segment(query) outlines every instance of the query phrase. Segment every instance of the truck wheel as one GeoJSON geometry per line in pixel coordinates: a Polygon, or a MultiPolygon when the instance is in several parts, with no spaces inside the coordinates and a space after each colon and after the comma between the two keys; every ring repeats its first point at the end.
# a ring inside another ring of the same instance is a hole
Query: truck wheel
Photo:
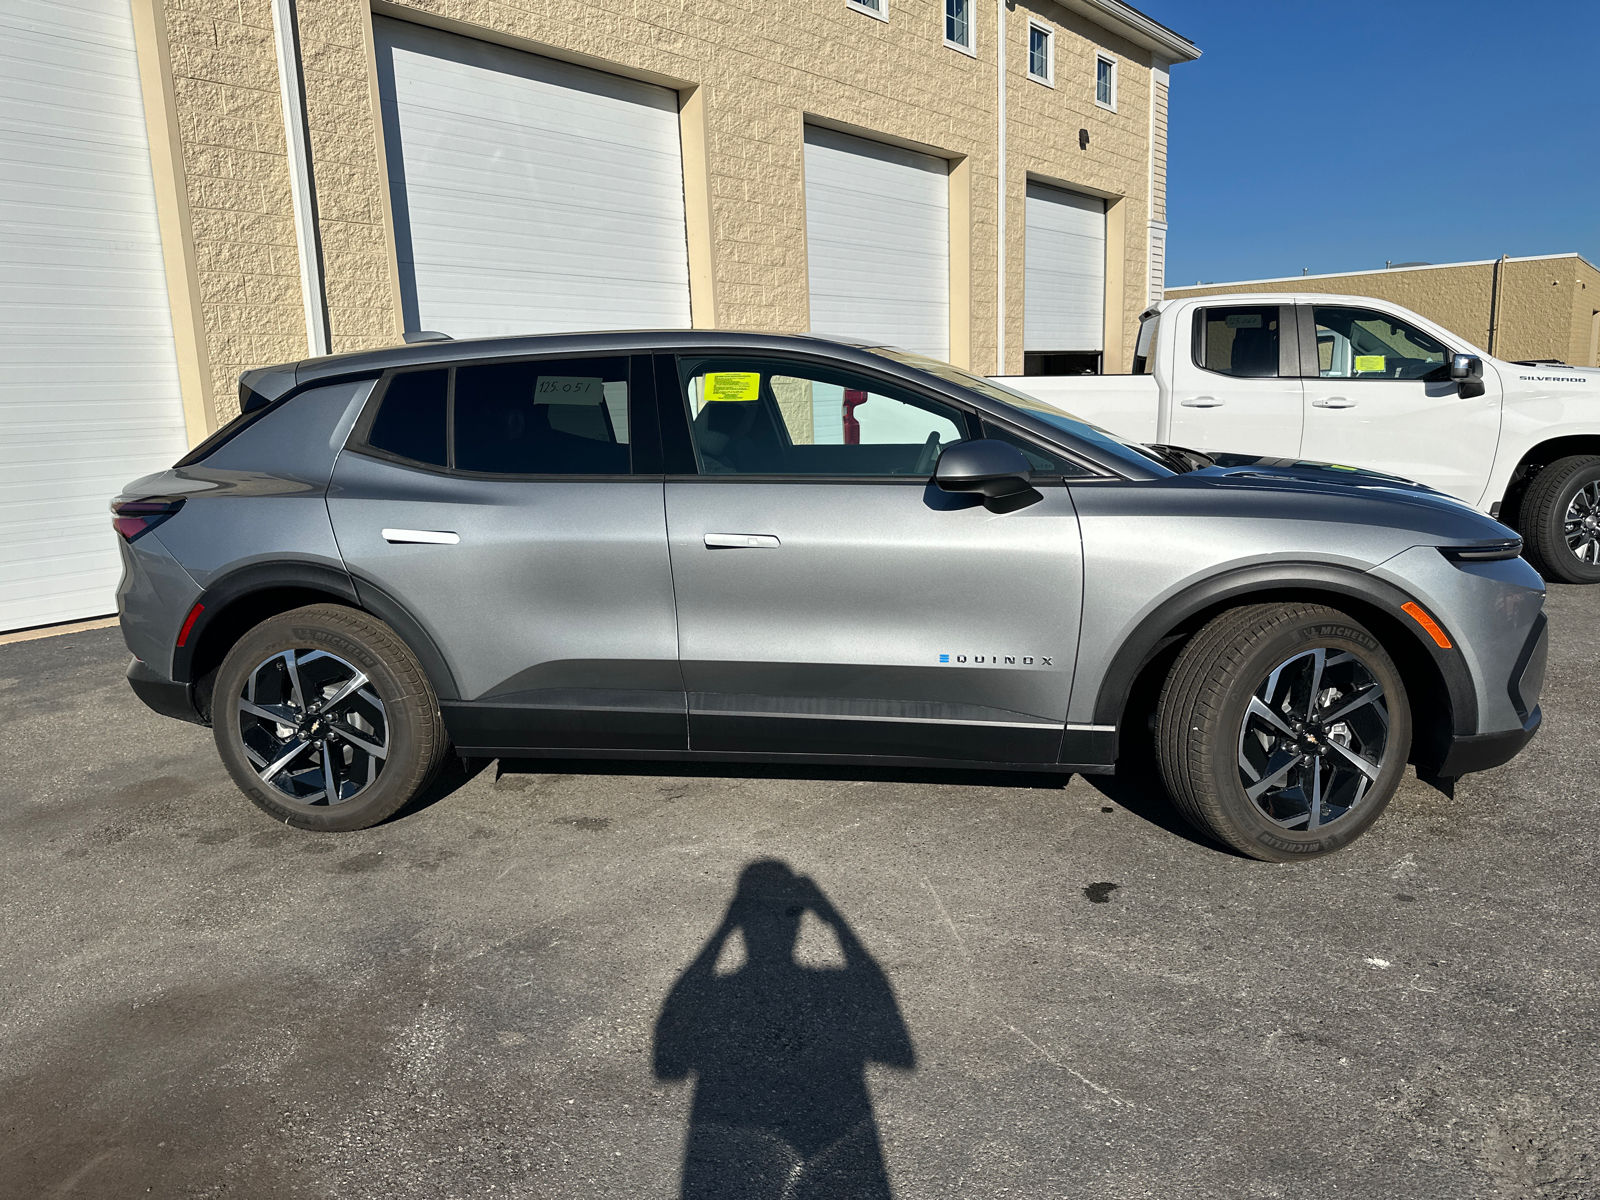
{"type": "Polygon", "coordinates": [[[229,651],[218,672],[213,701],[213,730],[222,761],[242,792],[276,820],[304,829],[333,832],[361,829],[386,819],[425,788],[441,765],[448,744],[434,691],[418,661],[390,627],[364,612],[335,605],[311,605],[272,617],[253,628],[229,651]]]}
{"type": "Polygon", "coordinates": [[[1181,652],[1166,680],[1157,710],[1156,753],[1162,777],[1179,810],[1196,828],[1252,858],[1281,862],[1320,857],[1349,845],[1377,820],[1402,781],[1410,749],[1411,719],[1403,684],[1390,656],[1372,634],[1347,615],[1323,606],[1291,603],[1254,605],[1225,612],[1203,628],[1181,652]]]}
{"type": "Polygon", "coordinates": [[[1534,476],[1522,501],[1518,522],[1524,541],[1524,556],[1549,581],[1572,583],[1600,583],[1600,456],[1570,456],[1551,463],[1534,476]]]}

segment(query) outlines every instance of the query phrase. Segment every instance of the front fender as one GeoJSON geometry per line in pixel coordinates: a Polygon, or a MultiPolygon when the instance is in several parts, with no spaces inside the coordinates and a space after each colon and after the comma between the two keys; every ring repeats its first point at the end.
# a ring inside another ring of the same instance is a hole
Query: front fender
{"type": "MultiPolygon", "coordinates": [[[[1195,630],[1224,608],[1278,598],[1316,600],[1338,607],[1341,600],[1389,618],[1390,630],[1373,630],[1379,636],[1403,629],[1406,648],[1430,662],[1442,681],[1450,708],[1450,731],[1455,737],[1476,733],[1478,709],[1473,678],[1458,646],[1443,650],[1401,608],[1412,598],[1399,588],[1368,573],[1321,562],[1276,562],[1235,568],[1204,579],[1171,596],[1151,612],[1126,637],[1101,678],[1096,695],[1093,721],[1097,727],[1116,727],[1120,745],[1123,712],[1141,671],[1160,651],[1195,630]]],[[[1368,614],[1352,612],[1358,618],[1368,614]]]]}

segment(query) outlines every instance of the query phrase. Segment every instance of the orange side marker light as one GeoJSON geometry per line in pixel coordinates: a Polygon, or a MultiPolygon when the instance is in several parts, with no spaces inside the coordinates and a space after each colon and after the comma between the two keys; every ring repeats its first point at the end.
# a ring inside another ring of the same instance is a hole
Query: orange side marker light
{"type": "Polygon", "coordinates": [[[1441,628],[1424,609],[1414,602],[1407,602],[1402,606],[1402,610],[1418,622],[1440,648],[1447,649],[1452,648],[1452,642],[1441,628]]]}

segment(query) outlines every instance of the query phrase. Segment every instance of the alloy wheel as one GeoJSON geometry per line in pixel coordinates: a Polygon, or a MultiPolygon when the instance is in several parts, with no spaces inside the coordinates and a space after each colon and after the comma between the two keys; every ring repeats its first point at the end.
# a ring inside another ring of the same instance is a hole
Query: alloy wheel
{"type": "Polygon", "coordinates": [[[347,803],[363,793],[379,777],[389,753],[388,725],[383,701],[366,674],[343,659],[322,650],[290,649],[275,654],[253,668],[237,701],[237,716],[245,753],[260,779],[294,804],[320,807],[347,803]]]}
{"type": "Polygon", "coordinates": [[[1579,488],[1568,504],[1563,520],[1563,533],[1568,547],[1581,563],[1588,565],[1600,565],[1600,480],[1595,480],[1579,488]]]}
{"type": "Polygon", "coordinates": [[[1266,819],[1289,831],[1313,833],[1344,819],[1359,808],[1383,770],[1389,738],[1389,712],[1383,689],[1371,668],[1355,653],[1317,648],[1297,654],[1276,666],[1255,690],[1240,726],[1237,757],[1239,780],[1248,799],[1266,819]]]}

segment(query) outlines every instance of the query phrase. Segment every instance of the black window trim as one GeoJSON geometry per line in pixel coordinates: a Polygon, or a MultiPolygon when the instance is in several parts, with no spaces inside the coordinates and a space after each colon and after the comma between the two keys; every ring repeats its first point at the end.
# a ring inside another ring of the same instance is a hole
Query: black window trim
{"type": "MultiPolygon", "coordinates": [[[[639,471],[640,448],[634,443],[635,415],[642,410],[654,410],[658,407],[655,382],[647,365],[652,356],[649,352],[627,351],[608,353],[576,354],[569,351],[544,355],[502,356],[412,364],[383,371],[346,440],[344,450],[441,476],[473,480],[541,482],[578,481],[587,482],[661,480],[662,471],[639,471]],[[446,460],[454,462],[454,418],[456,369],[467,367],[565,361],[584,358],[622,358],[628,362],[630,461],[633,469],[625,473],[505,473],[462,470],[453,466],[422,462],[372,445],[368,439],[392,379],[398,375],[442,370],[447,373],[446,412],[446,460]]],[[[643,456],[654,465],[660,467],[660,444],[643,447],[643,456]]],[[[659,435],[659,420],[644,421],[652,434],[659,435]]]]}
{"type": "MultiPolygon", "coordinates": [[[[1461,352],[1444,338],[1438,339],[1446,352],[1446,361],[1423,377],[1404,379],[1352,375],[1343,377],[1323,377],[1318,367],[1320,356],[1317,351],[1315,310],[1319,308],[1328,309],[1346,309],[1376,313],[1393,323],[1397,321],[1410,325],[1405,319],[1386,312],[1381,309],[1341,302],[1317,304],[1313,301],[1299,304],[1300,316],[1302,362],[1310,365],[1302,378],[1333,381],[1343,384],[1352,382],[1371,383],[1449,383],[1449,370],[1454,355],[1461,352]]],[[[1417,332],[1433,337],[1430,331],[1418,328],[1417,332]]]]}
{"type": "MultiPolygon", "coordinates": [[[[694,473],[666,471],[668,482],[708,481],[712,482],[857,483],[927,485],[933,476],[832,475],[769,473],[705,474],[699,471],[679,360],[727,358],[790,362],[857,374],[882,383],[887,389],[905,391],[961,411],[968,425],[970,439],[981,436],[981,421],[988,420],[1030,443],[1044,442],[1041,451],[1080,465],[1086,474],[1069,478],[1072,483],[1125,479],[1069,449],[1051,442],[1005,418],[965,399],[866,366],[784,350],[751,349],[747,347],[695,347],[692,351],[670,350],[657,355],[658,408],[663,425],[675,415],[695,468],[694,473]]],[[[1037,477],[1043,482],[1068,481],[1069,476],[1051,475],[1037,477]]],[[[664,452],[670,437],[664,426],[661,434],[664,452]]]]}

